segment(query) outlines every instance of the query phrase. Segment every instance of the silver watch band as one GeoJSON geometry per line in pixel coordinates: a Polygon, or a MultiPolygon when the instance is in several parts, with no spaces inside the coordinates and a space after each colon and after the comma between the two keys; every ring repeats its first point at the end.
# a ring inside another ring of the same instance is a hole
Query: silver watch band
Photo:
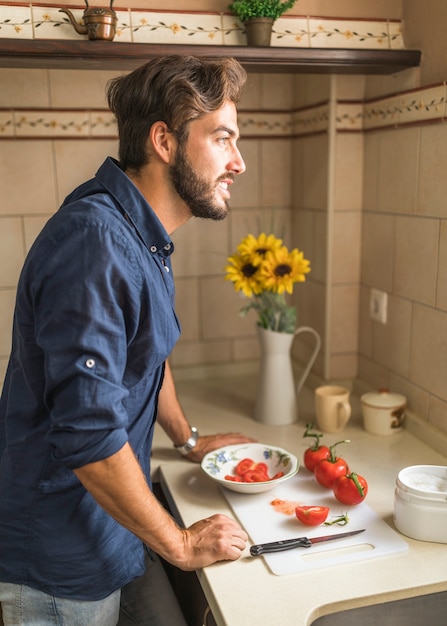
{"type": "Polygon", "coordinates": [[[186,455],[190,453],[197,444],[199,436],[198,428],[194,427],[191,427],[191,431],[190,436],[187,441],[183,444],[174,446],[177,451],[182,455],[186,455]]]}

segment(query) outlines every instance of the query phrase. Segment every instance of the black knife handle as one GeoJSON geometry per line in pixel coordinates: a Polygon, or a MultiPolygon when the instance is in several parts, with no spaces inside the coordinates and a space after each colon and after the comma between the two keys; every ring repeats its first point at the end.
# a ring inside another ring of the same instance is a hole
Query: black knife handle
{"type": "Polygon", "coordinates": [[[307,537],[301,537],[292,539],[272,542],[268,543],[254,545],[250,547],[250,554],[253,556],[258,556],[264,553],[273,552],[278,552],[300,547],[301,548],[307,548],[311,547],[312,543],[307,537]]]}

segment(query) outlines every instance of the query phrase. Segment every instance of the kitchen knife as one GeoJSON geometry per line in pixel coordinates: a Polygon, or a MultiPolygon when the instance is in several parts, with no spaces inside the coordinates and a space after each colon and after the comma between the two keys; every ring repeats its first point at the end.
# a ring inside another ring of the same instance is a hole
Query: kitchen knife
{"type": "Polygon", "coordinates": [[[310,538],[306,537],[301,537],[267,543],[254,545],[250,547],[250,555],[255,556],[270,552],[277,552],[300,547],[301,548],[309,548],[314,544],[353,536],[365,531],[365,529],[352,531],[310,538]]]}

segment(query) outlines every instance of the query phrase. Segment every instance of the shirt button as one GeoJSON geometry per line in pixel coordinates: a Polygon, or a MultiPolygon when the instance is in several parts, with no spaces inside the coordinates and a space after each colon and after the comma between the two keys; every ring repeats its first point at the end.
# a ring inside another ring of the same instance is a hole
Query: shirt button
{"type": "Polygon", "coordinates": [[[168,244],[164,246],[164,248],[167,252],[168,251],[171,249],[171,245],[169,242],[168,244]]]}
{"type": "Polygon", "coordinates": [[[90,358],[86,360],[86,364],[87,368],[91,369],[92,368],[95,366],[95,360],[91,358],[90,358]]]}
{"type": "Polygon", "coordinates": [[[150,251],[153,253],[157,252],[157,247],[153,245],[153,246],[150,247],[150,251]]]}

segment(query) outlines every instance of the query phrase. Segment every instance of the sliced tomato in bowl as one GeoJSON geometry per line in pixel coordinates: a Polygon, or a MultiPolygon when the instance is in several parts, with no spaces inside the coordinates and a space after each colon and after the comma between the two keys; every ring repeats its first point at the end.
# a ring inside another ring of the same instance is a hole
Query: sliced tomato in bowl
{"type": "Polygon", "coordinates": [[[270,480],[270,479],[267,473],[260,471],[259,472],[256,467],[253,469],[248,470],[242,475],[243,482],[262,482],[270,480]]]}
{"type": "Polygon", "coordinates": [[[256,463],[250,458],[244,458],[236,465],[235,469],[235,473],[240,476],[243,476],[247,471],[252,469],[255,467],[256,463]]]}

